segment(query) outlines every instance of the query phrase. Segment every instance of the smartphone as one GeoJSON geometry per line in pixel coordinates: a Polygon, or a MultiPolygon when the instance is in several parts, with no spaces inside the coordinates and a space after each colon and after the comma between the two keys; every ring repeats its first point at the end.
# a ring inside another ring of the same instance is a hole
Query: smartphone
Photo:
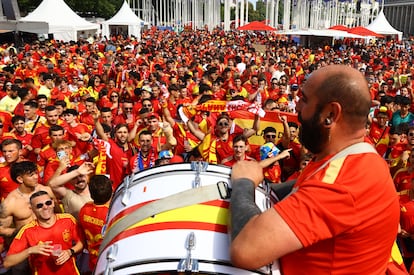
{"type": "Polygon", "coordinates": [[[58,151],[57,153],[57,157],[60,161],[61,160],[65,157],[67,156],[66,152],[62,150],[63,151],[58,151]]]}

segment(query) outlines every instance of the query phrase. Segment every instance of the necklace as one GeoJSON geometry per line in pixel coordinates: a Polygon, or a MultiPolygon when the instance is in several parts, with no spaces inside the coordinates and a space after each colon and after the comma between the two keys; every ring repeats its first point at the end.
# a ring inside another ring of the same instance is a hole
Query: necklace
{"type": "Polygon", "coordinates": [[[24,193],[21,191],[19,187],[18,186],[17,191],[22,197],[24,197],[24,193]]]}
{"type": "Polygon", "coordinates": [[[25,195],[26,194],[22,192],[19,187],[16,189],[17,191],[24,200],[26,200],[26,202],[30,204],[30,199],[29,197],[25,195]]]}

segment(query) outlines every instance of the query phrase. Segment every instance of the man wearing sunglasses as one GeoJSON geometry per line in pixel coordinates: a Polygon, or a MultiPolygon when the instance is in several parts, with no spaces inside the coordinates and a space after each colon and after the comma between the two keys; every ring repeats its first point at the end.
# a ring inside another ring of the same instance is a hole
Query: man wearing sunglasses
{"type": "MultiPolygon", "coordinates": [[[[0,214],[1,218],[0,229],[1,235],[13,238],[21,228],[34,220],[35,216],[29,204],[28,204],[30,195],[41,190],[46,191],[54,201],[55,197],[50,187],[38,184],[38,173],[36,164],[30,161],[22,161],[12,164],[10,170],[10,176],[19,186],[5,198],[1,205],[1,210],[0,214]]],[[[28,262],[26,261],[12,267],[12,274],[26,274],[30,273],[30,268],[28,262]]]]}
{"type": "Polygon", "coordinates": [[[80,230],[74,218],[69,214],[54,214],[54,202],[50,195],[45,191],[38,191],[30,196],[30,204],[36,219],[21,229],[11,244],[7,255],[4,261],[4,266],[7,268],[14,266],[28,259],[32,267],[32,274],[79,274],[75,261],[76,254],[80,252],[83,247],[80,230]]]}
{"type": "Polygon", "coordinates": [[[215,126],[213,131],[206,133],[202,132],[194,122],[189,120],[187,124],[190,130],[198,139],[202,141],[199,147],[200,152],[204,160],[213,163],[221,163],[226,158],[233,155],[233,140],[237,135],[241,134],[247,138],[256,133],[259,127],[260,120],[258,115],[256,113],[252,128],[244,128],[246,129],[237,128],[232,122],[229,115],[224,113],[217,117],[215,126]]]}
{"type": "Polygon", "coordinates": [[[38,173],[36,164],[30,161],[23,161],[12,164],[10,170],[10,177],[18,184],[17,188],[8,195],[1,204],[1,213],[0,211],[1,218],[12,218],[14,226],[12,228],[8,228],[10,232],[1,232],[10,237],[16,229],[19,230],[23,226],[31,222],[34,217],[31,209],[27,203],[31,194],[41,190],[46,191],[54,199],[56,199],[50,187],[38,184],[38,173]]]}
{"type": "Polygon", "coordinates": [[[125,100],[122,104],[122,113],[116,116],[114,119],[113,123],[116,125],[122,124],[126,124],[128,125],[128,129],[131,130],[134,126],[134,124],[136,117],[133,111],[134,102],[133,104],[133,102],[129,100],[125,100]]]}

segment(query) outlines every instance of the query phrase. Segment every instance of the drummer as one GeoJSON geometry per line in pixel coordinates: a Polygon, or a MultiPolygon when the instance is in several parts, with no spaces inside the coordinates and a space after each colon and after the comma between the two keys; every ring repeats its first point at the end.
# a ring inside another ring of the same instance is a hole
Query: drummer
{"type": "Polygon", "coordinates": [[[386,274],[393,245],[397,235],[399,220],[399,204],[395,188],[386,163],[370,144],[364,143],[365,128],[371,104],[367,82],[357,69],[341,65],[330,65],[317,70],[308,78],[303,88],[303,95],[297,106],[298,116],[302,126],[300,136],[302,143],[315,157],[304,170],[288,196],[263,213],[257,207],[254,201],[254,188],[263,180],[262,167],[252,162],[239,162],[232,168],[231,223],[232,233],[231,254],[232,264],[247,269],[254,269],[280,259],[282,274],[386,274]]]}

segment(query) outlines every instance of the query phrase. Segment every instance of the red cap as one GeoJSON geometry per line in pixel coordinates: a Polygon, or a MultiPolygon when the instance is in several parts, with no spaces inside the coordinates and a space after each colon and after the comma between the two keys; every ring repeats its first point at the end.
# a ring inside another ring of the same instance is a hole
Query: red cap
{"type": "Polygon", "coordinates": [[[159,120],[160,118],[158,114],[154,112],[150,113],[147,115],[147,118],[155,117],[156,118],[159,120]]]}

